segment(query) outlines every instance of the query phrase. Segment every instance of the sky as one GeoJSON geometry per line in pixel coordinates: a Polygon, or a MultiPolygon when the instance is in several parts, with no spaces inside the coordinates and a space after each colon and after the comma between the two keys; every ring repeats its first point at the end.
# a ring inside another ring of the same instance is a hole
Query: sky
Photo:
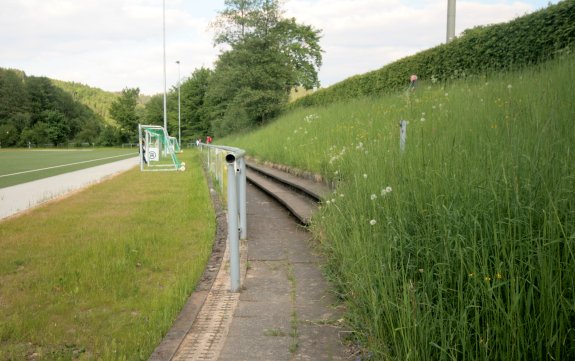
{"type": "MultiPolygon", "coordinates": [[[[222,49],[213,46],[213,34],[210,24],[224,8],[224,0],[2,0],[0,15],[0,67],[23,70],[27,74],[80,83],[110,91],[118,92],[125,88],[139,88],[142,94],[151,95],[164,92],[164,31],[163,10],[165,9],[166,82],[168,91],[201,67],[213,68],[214,62],[222,49]]],[[[297,22],[322,30],[323,65],[319,72],[321,86],[326,87],[354,75],[377,69],[394,61],[446,42],[447,0],[284,0],[285,17],[295,17],[297,22]]],[[[456,35],[469,28],[508,21],[559,2],[546,0],[457,0],[456,35]]]]}

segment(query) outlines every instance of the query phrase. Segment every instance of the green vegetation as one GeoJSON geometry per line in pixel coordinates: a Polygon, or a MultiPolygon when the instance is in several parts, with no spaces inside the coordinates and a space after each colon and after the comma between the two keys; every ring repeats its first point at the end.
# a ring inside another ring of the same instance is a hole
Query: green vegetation
{"type": "Polygon", "coordinates": [[[478,75],[493,71],[505,71],[514,70],[544,62],[564,53],[569,53],[575,44],[575,0],[566,0],[526,16],[518,18],[510,22],[466,30],[463,35],[452,42],[429,49],[387,65],[378,70],[355,76],[296,101],[291,107],[318,105],[325,105],[358,97],[390,94],[407,87],[409,76],[414,73],[420,78],[442,82],[473,75],[478,75]]]}
{"type": "Polygon", "coordinates": [[[575,80],[575,55],[570,56],[519,72],[470,77],[445,83],[421,82],[416,90],[379,97],[360,98],[327,106],[296,108],[276,122],[247,135],[222,139],[227,144],[237,146],[258,158],[318,172],[335,185],[335,190],[314,219],[312,230],[329,259],[327,270],[347,308],[347,319],[360,345],[370,351],[376,360],[575,360],[575,172],[575,108],[571,105],[575,80]],[[398,124],[401,119],[409,120],[406,150],[400,153],[398,124]]]}
{"type": "Polygon", "coordinates": [[[215,231],[215,216],[197,152],[191,152],[184,155],[189,171],[145,173],[135,169],[59,202],[32,210],[29,214],[0,223],[0,356],[0,360],[22,360],[26,359],[49,360],[93,359],[110,360],[146,360],[168,330],[201,276],[210,253],[215,231]]]}
{"type": "Polygon", "coordinates": [[[104,119],[105,123],[109,125],[115,125],[115,120],[111,118],[109,111],[111,104],[118,98],[118,94],[106,91],[79,83],[62,81],[51,79],[51,80],[54,85],[72,95],[73,98],[88,107],[94,112],[104,119]]]}
{"type": "Polygon", "coordinates": [[[122,95],[113,102],[110,107],[110,114],[117,122],[119,126],[118,129],[118,136],[122,142],[138,143],[138,125],[140,122],[140,118],[137,113],[136,109],[138,104],[139,92],[139,88],[126,88],[122,91],[122,95]]]}
{"type": "Polygon", "coordinates": [[[291,89],[300,85],[308,89],[319,86],[317,72],[322,60],[322,51],[319,43],[320,31],[309,26],[298,24],[294,18],[286,19],[282,17],[281,0],[233,0],[225,2],[226,9],[220,13],[213,25],[216,31],[215,44],[227,44],[231,49],[220,54],[206,92],[205,101],[212,131],[218,137],[264,124],[276,116],[288,100],[291,89]]]}
{"type": "Polygon", "coordinates": [[[55,146],[62,143],[73,142],[79,144],[96,142],[104,124],[103,118],[84,105],[75,100],[72,95],[53,85],[49,78],[28,76],[20,71],[0,68],[0,146],[5,147],[51,144],[55,146]]]}
{"type": "Polygon", "coordinates": [[[57,149],[25,150],[7,149],[9,150],[0,150],[0,187],[1,188],[52,176],[111,162],[137,156],[138,148],[124,148],[120,149],[106,148],[90,148],[79,150],[71,149],[61,150],[57,149]]]}

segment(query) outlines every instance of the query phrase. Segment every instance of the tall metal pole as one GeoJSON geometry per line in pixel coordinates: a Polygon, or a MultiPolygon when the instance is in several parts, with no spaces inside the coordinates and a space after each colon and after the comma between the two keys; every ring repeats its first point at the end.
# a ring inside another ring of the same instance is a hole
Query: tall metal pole
{"type": "Polygon", "coordinates": [[[446,43],[448,43],[455,38],[455,28],[456,6],[456,0],[448,0],[447,21],[447,26],[446,43]]]}
{"type": "Polygon", "coordinates": [[[163,107],[163,112],[164,128],[167,133],[167,102],[166,69],[166,35],[165,12],[165,0],[163,0],[163,68],[164,84],[163,107]]]}
{"type": "Polygon", "coordinates": [[[180,102],[181,96],[180,92],[181,82],[180,66],[180,62],[179,60],[175,62],[178,64],[178,143],[180,150],[181,148],[181,100],[180,102]]]}

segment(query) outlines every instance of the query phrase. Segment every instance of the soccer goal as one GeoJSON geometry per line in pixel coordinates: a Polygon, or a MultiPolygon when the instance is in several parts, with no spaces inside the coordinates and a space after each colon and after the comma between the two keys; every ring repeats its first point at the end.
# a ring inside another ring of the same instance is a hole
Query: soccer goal
{"type": "Polygon", "coordinates": [[[154,125],[146,125],[138,124],[140,155],[140,167],[141,171],[181,171],[185,170],[185,164],[177,158],[176,153],[180,152],[179,146],[177,141],[174,137],[170,137],[167,132],[163,127],[154,125]]]}

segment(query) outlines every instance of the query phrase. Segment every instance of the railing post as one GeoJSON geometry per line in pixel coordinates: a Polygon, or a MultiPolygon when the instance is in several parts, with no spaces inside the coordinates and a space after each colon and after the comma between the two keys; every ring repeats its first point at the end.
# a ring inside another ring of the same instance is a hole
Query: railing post
{"type": "Polygon", "coordinates": [[[229,153],[226,156],[228,178],[228,233],[230,257],[230,262],[231,292],[238,292],[240,287],[240,260],[238,222],[238,201],[236,179],[235,162],[236,160],[233,154],[229,153]]]}
{"type": "Polygon", "coordinates": [[[240,240],[247,240],[247,213],[246,184],[246,168],[244,156],[239,159],[239,206],[240,228],[240,240]]]}
{"type": "Polygon", "coordinates": [[[400,123],[400,151],[403,153],[405,151],[405,147],[407,134],[407,121],[403,120],[401,120],[400,123]]]}

